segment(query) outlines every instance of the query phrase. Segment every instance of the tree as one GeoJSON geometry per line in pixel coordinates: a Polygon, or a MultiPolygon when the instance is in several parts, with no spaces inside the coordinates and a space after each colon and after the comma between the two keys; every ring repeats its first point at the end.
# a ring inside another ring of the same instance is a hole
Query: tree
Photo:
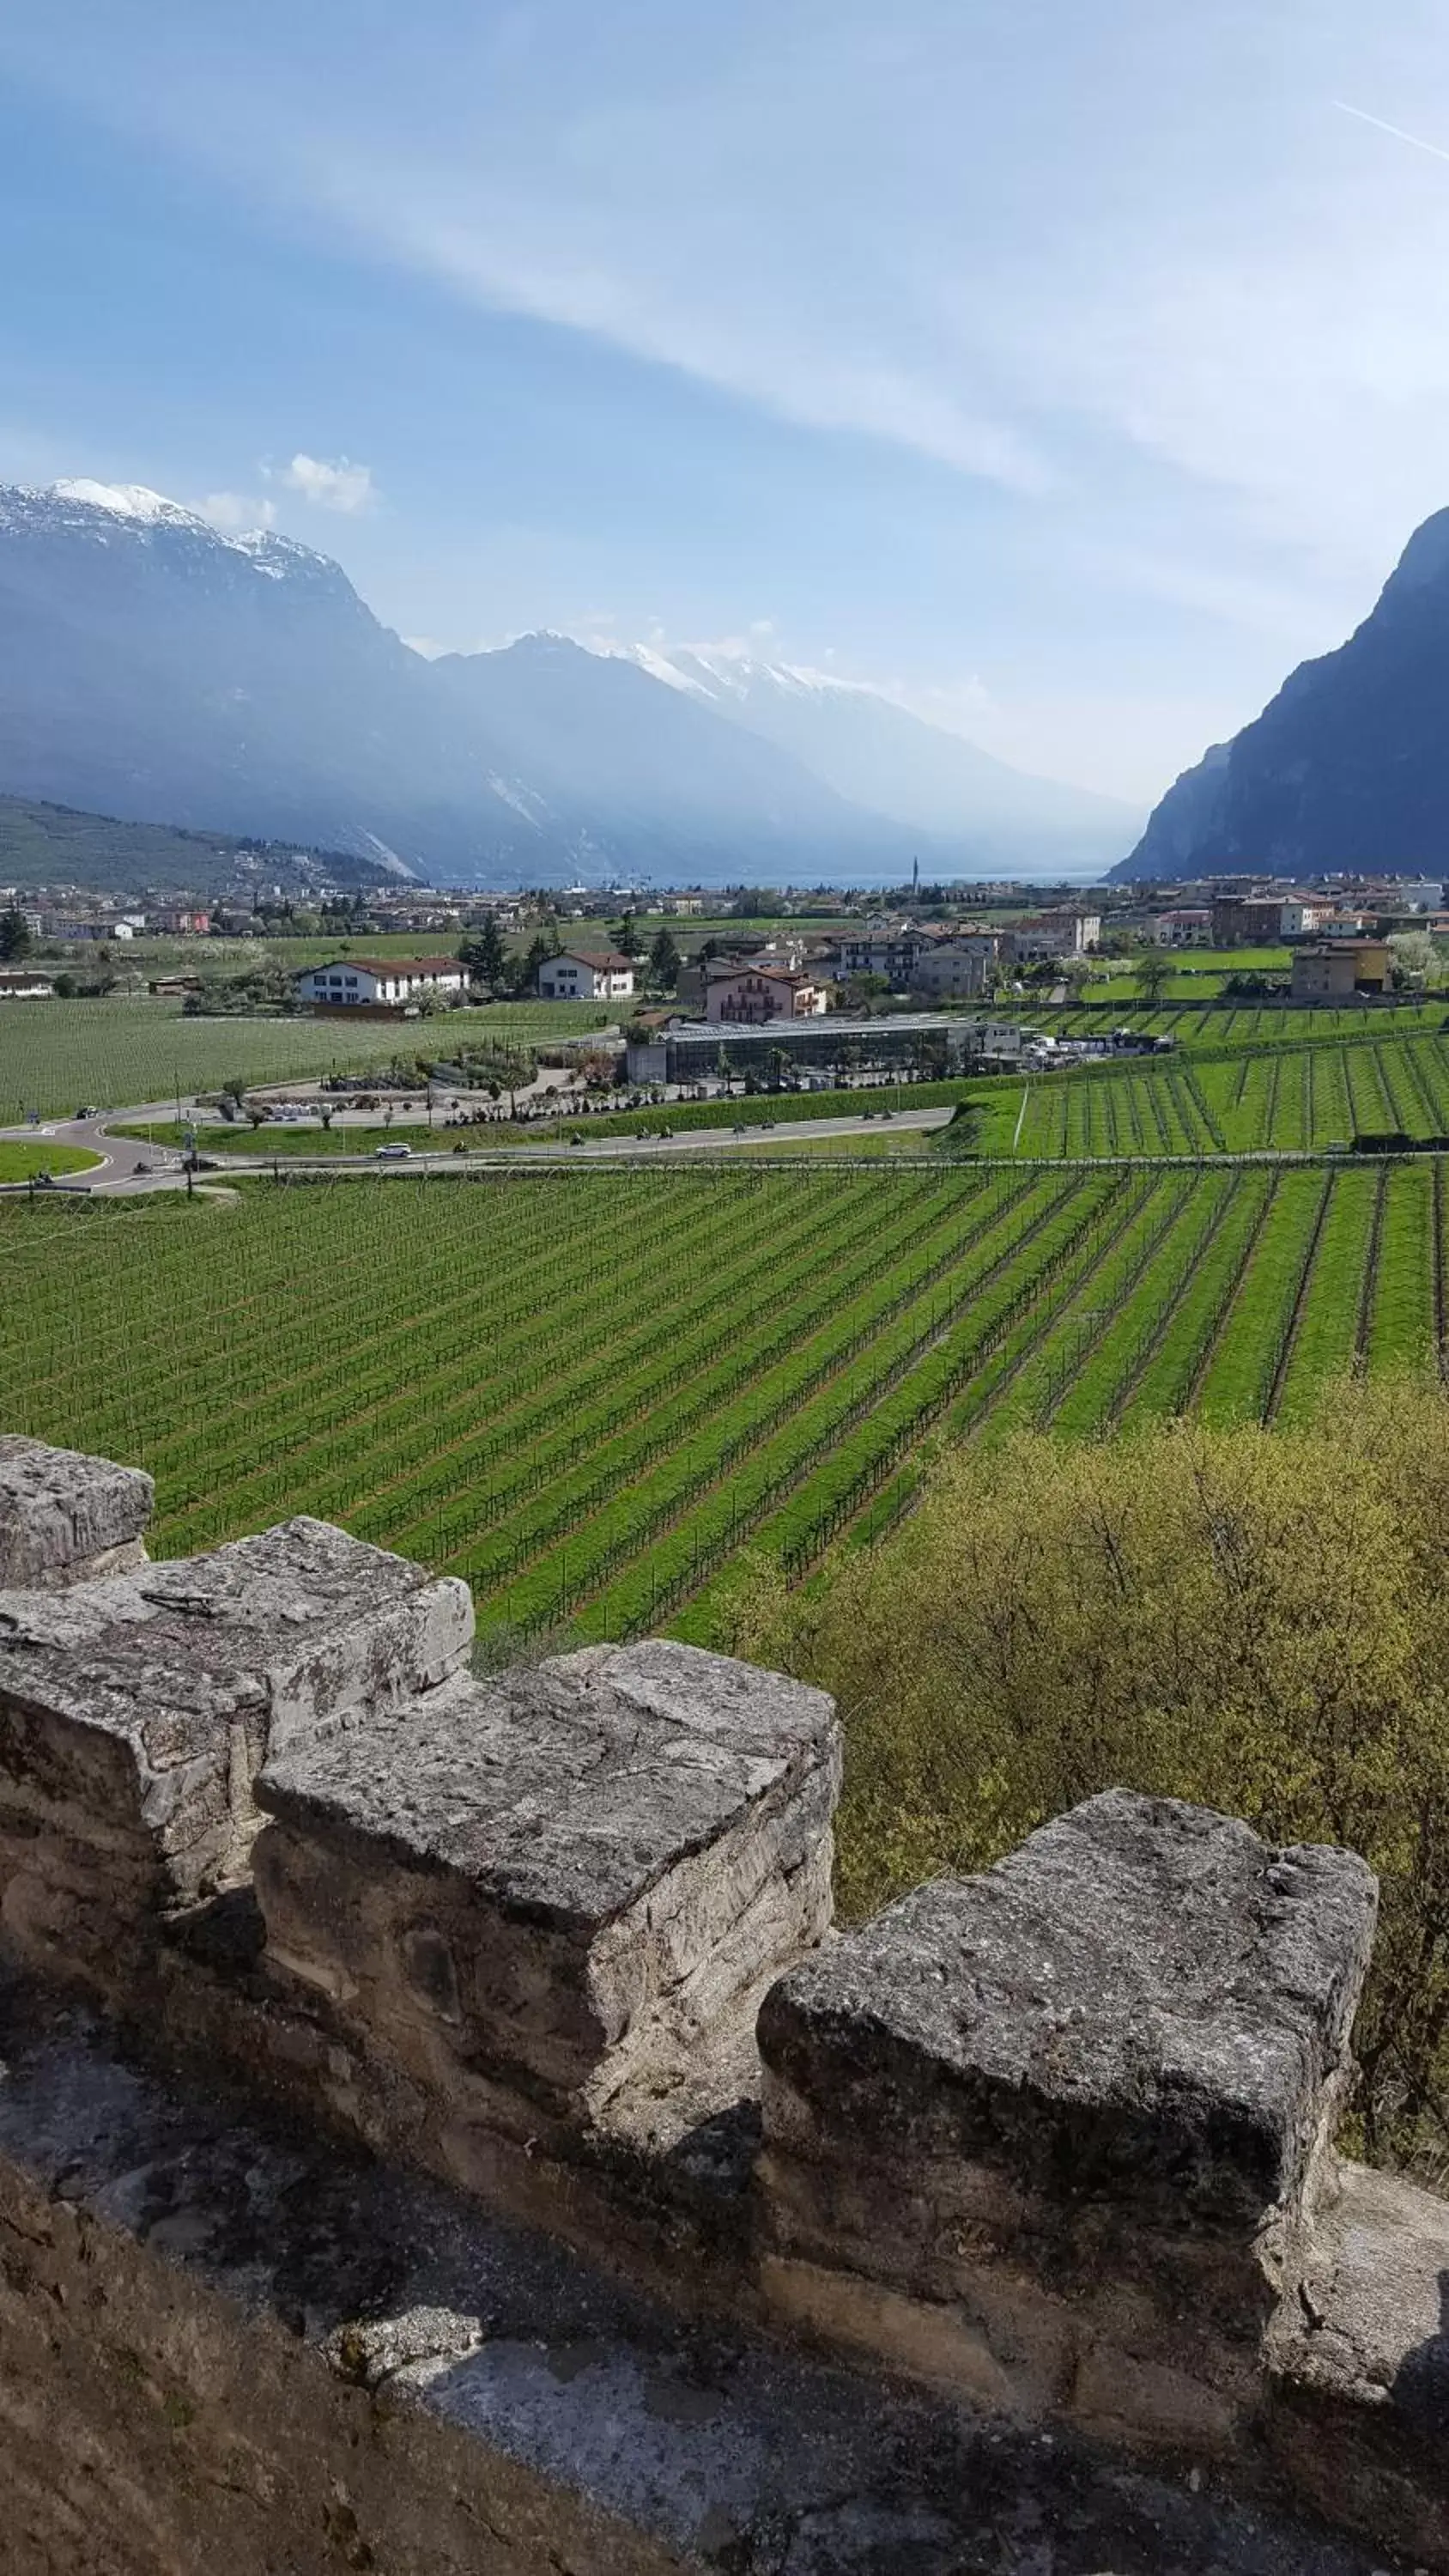
{"type": "Polygon", "coordinates": [[[18,910],[13,908],[0,915],[0,959],[10,964],[26,957],[32,949],[32,936],[25,918],[18,910]]]}
{"type": "Polygon", "coordinates": [[[521,995],[536,991],[538,974],[541,967],[556,951],[541,933],[537,933],[526,951],[515,957],[513,971],[514,990],[521,995]]]}
{"type": "Polygon", "coordinates": [[[1167,984],[1174,971],[1171,959],[1162,948],[1154,944],[1143,951],[1136,963],[1133,972],[1141,999],[1147,1007],[1154,1010],[1159,1007],[1167,984]]]}
{"type": "Polygon", "coordinates": [[[777,1045],[769,1049],[766,1060],[769,1089],[777,1092],[783,1087],[785,1076],[789,1068],[789,1057],[783,1048],[777,1045]]]}
{"type": "Polygon", "coordinates": [[[1435,941],[1426,930],[1411,930],[1395,934],[1388,940],[1395,983],[1402,986],[1422,986],[1436,973],[1438,966],[1438,952],[1435,941]]]}
{"type": "Polygon", "coordinates": [[[495,916],[488,913],[478,931],[460,942],[458,954],[470,977],[496,987],[504,981],[508,963],[507,954],[495,916]]]}
{"type": "Polygon", "coordinates": [[[649,968],[652,979],[665,991],[672,992],[676,987],[682,961],[678,948],[667,926],[662,925],[656,934],[649,953],[649,968]]]}
{"type": "Polygon", "coordinates": [[[632,909],[625,912],[617,926],[611,927],[610,935],[620,954],[630,958],[638,957],[643,952],[643,942],[638,930],[635,914],[632,909]]]}
{"type": "Polygon", "coordinates": [[[869,1017],[875,1004],[889,997],[892,989],[889,978],[871,971],[863,971],[848,977],[844,990],[845,1006],[852,1014],[869,1017]]]}
{"type": "Polygon", "coordinates": [[[1355,2114],[1370,2154],[1443,2162],[1449,2135],[1449,1399],[1431,1371],[1419,1378],[1330,1385],[1312,1422],[1289,1427],[1161,1425],[1124,1440],[1071,1445],[1039,1433],[949,1452],[899,1540],[828,1560],[823,1584],[791,1591],[781,1568],[761,1567],[736,1605],[731,1646],[836,1694],[847,1744],[837,1883],[846,1915],[862,1915],[923,1878],[987,1866],[1047,1818],[1112,1785],[1184,1798],[1244,1817],[1273,1843],[1332,1842],[1360,1850],[1380,1876],[1384,1913],[1354,2045],[1365,2077],[1355,2114]]]}

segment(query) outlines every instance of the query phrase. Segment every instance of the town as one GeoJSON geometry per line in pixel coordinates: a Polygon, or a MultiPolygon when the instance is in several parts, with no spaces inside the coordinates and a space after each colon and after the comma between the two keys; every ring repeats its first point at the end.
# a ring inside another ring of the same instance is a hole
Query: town
{"type": "Polygon", "coordinates": [[[1438,11],[858,0],[191,7],[11,11],[0,198],[10,219],[0,432],[0,2576],[1449,2576],[1449,188],[1449,56],[1438,11]]]}

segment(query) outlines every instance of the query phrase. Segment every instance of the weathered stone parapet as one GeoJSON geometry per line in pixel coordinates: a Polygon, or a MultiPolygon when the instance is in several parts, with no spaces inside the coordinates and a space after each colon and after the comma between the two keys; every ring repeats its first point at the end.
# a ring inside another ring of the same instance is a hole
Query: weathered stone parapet
{"type": "Polygon", "coordinates": [[[15,1435],[0,1435],[0,1591],[14,1586],[49,1589],[129,1570],[147,1560],[143,1537],[154,1502],[153,1480],[143,1472],[15,1435]]]}
{"type": "Polygon", "coordinates": [[[1410,2559],[1439,2568],[1449,2566],[1449,2204],[1390,2175],[1349,2164],[1336,2164],[1316,2218],[1295,2298],[1283,2302],[1267,2339],[1271,2378],[1266,2437],[1294,2488],[1334,2522],[1392,2538],[1410,2559]]]}
{"type": "Polygon", "coordinates": [[[1111,2437],[1226,2455],[1260,2400],[1265,2331],[1302,2272],[1311,2202],[1348,2064],[1348,2033],[1369,1954],[1376,1898],[1372,1876],[1352,1854],[1316,1849],[1273,1851],[1243,1826],[1196,1808],[1117,1793],[1097,1798],[1039,1832],[992,1872],[924,1887],[795,1972],[770,1994],[761,2019],[765,2145],[760,2178],[771,2244],[767,2278],[779,2309],[1033,2418],[1067,2414],[1111,2437]]]}
{"type": "Polygon", "coordinates": [[[55,1591],[0,1592],[0,1915],[20,1945],[114,1988],[137,1974],[138,1950],[160,1920],[245,1879],[258,1818],[252,1789],[269,1753],[428,1693],[466,1657],[474,1621],[468,1589],[305,1518],[209,1554],[55,1591]]]}
{"type": "MultiPolygon", "coordinates": [[[[226,2497],[218,2568],[371,2566],[404,2576],[490,2564],[504,2576],[717,2567],[740,2576],[960,2576],[1050,2526],[1047,2576],[1116,2567],[1361,2573],[1363,2561],[1298,2534],[1244,2556],[1246,2521],[1186,2487],[1150,2546],[1081,2499],[1128,2491],[1103,2461],[1130,2450],[1138,2503],[1164,2461],[1278,2508],[1287,2494],[1449,2576],[1449,2222],[1442,2202],[1337,2161],[1330,2144],[1373,1927],[1374,1881],[1352,1854],[1271,1848],[1229,1818],[1118,1792],[1086,1803],[979,1878],[939,1881],[841,1938],[830,1933],[831,1833],[841,1749],[830,1699],[784,1677],[658,1639],[474,1680],[466,1588],[301,1519],[205,1556],[52,1588],[58,1546],[16,1540],[48,1580],[0,1593],[0,1929],[36,1984],[0,2094],[0,2304],[0,2489],[10,2463],[40,2539],[24,2566],[150,2576],[198,2563],[195,2481],[226,2497]],[[148,2453],[110,2346],[203,2425],[157,2520],[115,2463],[148,2453]],[[746,2479],[723,2437],[692,2446],[699,2356],[762,2334],[746,2479]],[[104,2461],[114,2549],[73,2546],[75,2501],[32,2384],[61,2404],[67,2375],[84,2389],[89,2455],[104,2461]],[[503,2215],[547,2230],[562,2298],[499,2290],[490,2247],[503,2215]],[[594,2412],[497,2359],[534,2298],[564,2389],[599,2368],[594,2412]],[[269,2274],[237,2195],[269,2222],[326,2207],[330,2233],[269,2274]],[[892,2475],[795,2474],[828,2416],[892,2475]],[[270,2165],[250,2137],[250,2115],[292,2119],[298,2158],[270,2165]],[[1102,2445],[1067,2504],[1031,2467],[1102,2445]],[[325,2546],[306,2519],[308,2449],[329,2480],[325,2546]],[[464,2272],[424,2261],[470,2205],[464,2272]],[[211,2109],[205,2135],[167,2090],[191,2068],[211,2109]],[[379,2386],[431,2418],[376,2434],[379,2386]],[[78,1980],[121,2037],[78,2031],[78,1980]],[[99,2327],[76,2286],[93,2257],[106,2271],[99,2327]],[[635,2404],[662,2347],[692,2357],[635,2404]],[[789,2358],[802,2339],[827,2349],[830,2369],[789,2358]],[[386,2281],[353,2295],[383,2241],[386,2281]]],[[[23,1470],[41,1500],[94,1465],[61,1457],[23,1470]]]]}
{"type": "Polygon", "coordinates": [[[735,2324],[695,2326],[544,2239],[419,2176],[352,2155],[312,2124],[287,2124],[127,2056],[110,2033],[0,1982],[0,2568],[19,2576],[606,2576],[1130,2576],[1372,2576],[1384,2557],[1287,2516],[1120,2468],[1086,2444],[1029,2435],[945,2399],[811,2360],[735,2324]]]}
{"type": "Polygon", "coordinates": [[[388,2054],[434,2105],[447,2162],[467,2167],[472,2127],[539,2144],[569,2130],[615,2127],[654,2150],[738,2099],[764,1988],[821,1938],[830,1921],[831,1819],[839,1785],[839,1734],[832,1703],[823,1693],[690,1646],[659,1642],[591,1649],[481,1683],[458,1679],[424,1705],[378,1713],[344,1735],[301,1741],[271,1759],[257,1792],[271,1818],[252,1855],[271,1968],[329,2001],[336,2022],[367,2048],[388,2054]]]}

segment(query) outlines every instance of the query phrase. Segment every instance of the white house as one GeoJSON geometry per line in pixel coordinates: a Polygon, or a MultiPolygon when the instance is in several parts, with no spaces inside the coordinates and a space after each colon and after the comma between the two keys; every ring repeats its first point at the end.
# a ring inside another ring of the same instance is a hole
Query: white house
{"type": "Polygon", "coordinates": [[[1294,896],[1284,900],[1280,914],[1280,934],[1285,940],[1309,937],[1322,931],[1333,919],[1335,906],[1332,899],[1294,896]]]}
{"type": "Polygon", "coordinates": [[[536,987],[540,997],[557,1000],[611,1000],[631,997],[635,988],[633,961],[615,951],[589,952],[565,950],[539,964],[536,987]]]}
{"type": "Polygon", "coordinates": [[[466,990],[467,973],[455,957],[435,957],[410,960],[337,960],[299,973],[295,979],[300,997],[320,1006],[368,1005],[401,1007],[426,995],[445,996],[466,990]]]}
{"type": "Polygon", "coordinates": [[[0,970],[0,1001],[30,998],[53,998],[54,984],[50,976],[27,969],[0,970]]]}
{"type": "Polygon", "coordinates": [[[1099,913],[1069,910],[1032,916],[1007,925],[1003,935],[1006,952],[1015,962],[1042,962],[1083,954],[1097,947],[1102,932],[1099,913]]]}

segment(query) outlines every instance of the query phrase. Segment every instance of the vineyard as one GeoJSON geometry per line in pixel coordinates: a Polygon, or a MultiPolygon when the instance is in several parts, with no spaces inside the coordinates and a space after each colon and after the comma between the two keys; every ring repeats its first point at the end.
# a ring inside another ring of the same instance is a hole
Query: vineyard
{"type": "Polygon", "coordinates": [[[183,1017],[180,1002],[156,998],[13,1002],[0,1009],[0,1127],[18,1124],[32,1108],[43,1116],[68,1115],[83,1102],[111,1108],[160,1101],[226,1085],[238,1087],[381,1065],[401,1049],[410,1059],[421,1049],[444,1050],[469,1038],[499,1044],[525,1043],[598,1024],[600,1012],[585,1003],[500,1005],[399,1024],[371,1020],[343,1027],[334,1020],[183,1017]]]}
{"type": "Polygon", "coordinates": [[[1433,1026],[1387,1029],[1377,1021],[1342,1035],[1320,1029],[1310,1044],[1279,1037],[1261,1042],[1201,1044],[1158,1059],[1092,1064],[1077,1070],[976,1088],[975,1148],[980,1152],[1071,1158],[1191,1156],[1319,1152],[1350,1147],[1356,1137],[1398,1137],[1419,1142],[1449,1139],[1449,1031],[1433,1026]]]}
{"type": "Polygon", "coordinates": [[[226,1212],[178,1200],[0,1207],[0,1423],[144,1464],[158,1479],[157,1548],[178,1554],[305,1509],[470,1580],[485,1628],[620,1636],[658,1627],[707,1640],[744,1548],[773,1556],[798,1581],[831,1550],[879,1535],[908,1508],[933,1444],[1031,1423],[1080,1437],[1193,1407],[1214,1419],[1298,1419],[1328,1375],[1425,1359],[1444,1337],[1446,1197],[1439,1159],[1375,1166],[1008,1168],[882,1161],[822,1171],[805,1159],[772,1169],[536,1171],[478,1181],[260,1189],[226,1212]]]}

